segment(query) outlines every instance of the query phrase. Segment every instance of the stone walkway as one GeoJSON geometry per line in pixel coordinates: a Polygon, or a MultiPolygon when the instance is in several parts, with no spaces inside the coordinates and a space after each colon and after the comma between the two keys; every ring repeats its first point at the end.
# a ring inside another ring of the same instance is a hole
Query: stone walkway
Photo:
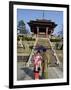
{"type": "MultiPolygon", "coordinates": [[[[17,77],[18,80],[30,80],[34,79],[33,71],[33,67],[29,67],[28,69],[28,67],[24,67],[23,64],[18,62],[18,66],[17,77]]],[[[57,66],[58,67],[48,67],[48,72],[47,70],[48,74],[48,79],[52,79],[61,78],[63,77],[63,73],[62,69],[57,66]]]]}
{"type": "Polygon", "coordinates": [[[29,80],[34,79],[33,72],[33,67],[29,67],[28,69],[28,67],[24,67],[24,66],[22,62],[18,62],[17,69],[17,80],[29,80]]]}
{"type": "Polygon", "coordinates": [[[60,67],[48,67],[48,79],[52,79],[61,78],[63,77],[63,73],[61,69],[58,68],[60,67]]]}

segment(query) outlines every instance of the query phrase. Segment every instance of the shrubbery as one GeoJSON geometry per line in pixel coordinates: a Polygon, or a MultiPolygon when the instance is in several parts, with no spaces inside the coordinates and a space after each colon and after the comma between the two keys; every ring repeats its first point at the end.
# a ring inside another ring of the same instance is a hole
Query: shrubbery
{"type": "Polygon", "coordinates": [[[25,40],[30,41],[35,41],[35,39],[31,37],[25,37],[25,40]]]}
{"type": "Polygon", "coordinates": [[[33,45],[32,45],[28,47],[31,49],[33,49],[33,45]]]}
{"type": "Polygon", "coordinates": [[[35,38],[23,36],[17,36],[17,40],[20,40],[21,37],[24,42],[24,40],[29,41],[35,41],[35,38]]]}
{"type": "Polygon", "coordinates": [[[62,40],[60,39],[50,39],[51,42],[60,42],[62,40]]]}
{"type": "Polygon", "coordinates": [[[56,42],[55,46],[57,50],[63,50],[63,44],[61,45],[57,43],[56,42]]]}

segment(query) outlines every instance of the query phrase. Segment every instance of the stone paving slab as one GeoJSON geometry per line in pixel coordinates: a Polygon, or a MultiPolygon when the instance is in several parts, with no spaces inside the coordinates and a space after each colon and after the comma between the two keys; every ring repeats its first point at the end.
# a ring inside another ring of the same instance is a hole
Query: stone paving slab
{"type": "Polygon", "coordinates": [[[48,67],[48,79],[52,79],[63,78],[63,72],[58,68],[60,67],[48,67]]]}
{"type": "Polygon", "coordinates": [[[18,67],[17,71],[18,69],[17,74],[17,80],[30,80],[34,79],[33,72],[33,68],[32,67],[26,68],[28,67],[23,67],[19,66],[19,65],[18,63],[18,67]]]}

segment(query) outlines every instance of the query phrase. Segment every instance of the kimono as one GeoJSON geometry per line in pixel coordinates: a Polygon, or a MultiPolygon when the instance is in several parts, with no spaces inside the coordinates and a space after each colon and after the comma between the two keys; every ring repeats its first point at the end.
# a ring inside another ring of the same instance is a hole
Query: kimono
{"type": "Polygon", "coordinates": [[[41,67],[42,57],[41,55],[35,55],[33,58],[34,70],[34,75],[35,79],[39,79],[40,73],[39,72],[41,71],[41,67]]]}

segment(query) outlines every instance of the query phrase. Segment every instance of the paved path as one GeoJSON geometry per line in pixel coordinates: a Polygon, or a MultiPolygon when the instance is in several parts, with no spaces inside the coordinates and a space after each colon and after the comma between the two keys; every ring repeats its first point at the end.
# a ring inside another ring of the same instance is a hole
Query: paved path
{"type": "Polygon", "coordinates": [[[23,63],[21,62],[19,63],[18,61],[17,70],[18,70],[17,73],[17,79],[20,80],[29,80],[34,79],[33,72],[33,67],[29,67],[28,69],[28,67],[24,67],[23,63]]]}
{"type": "MultiPolygon", "coordinates": [[[[28,67],[24,67],[24,65],[23,64],[18,62],[18,66],[17,77],[18,80],[30,80],[34,79],[33,71],[33,67],[29,67],[28,69],[28,67]]],[[[52,79],[61,78],[63,77],[63,72],[61,68],[57,66],[58,67],[48,67],[48,79],[52,79]]]]}
{"type": "Polygon", "coordinates": [[[52,79],[61,78],[63,77],[63,73],[61,69],[58,67],[48,67],[48,79],[52,79]]]}

